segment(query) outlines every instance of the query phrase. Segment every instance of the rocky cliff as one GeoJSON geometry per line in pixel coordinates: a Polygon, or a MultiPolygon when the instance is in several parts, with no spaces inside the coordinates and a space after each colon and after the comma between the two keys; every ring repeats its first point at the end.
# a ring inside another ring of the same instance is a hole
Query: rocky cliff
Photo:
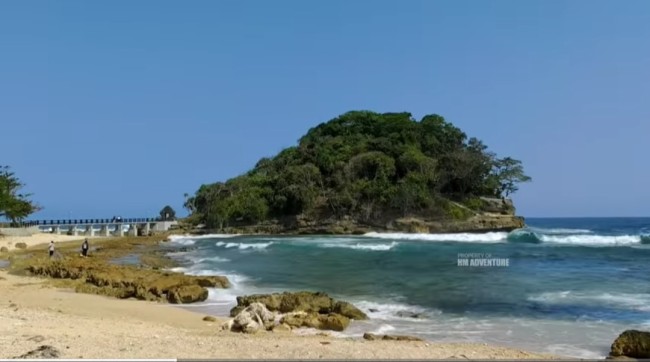
{"type": "Polygon", "coordinates": [[[455,206],[463,213],[457,218],[444,218],[419,215],[404,217],[389,214],[380,216],[373,220],[363,220],[349,216],[339,217],[330,216],[321,218],[304,215],[300,215],[267,221],[249,225],[239,225],[225,228],[218,232],[249,234],[362,234],[370,232],[429,233],[478,233],[500,231],[508,232],[525,226],[524,218],[515,215],[515,209],[511,200],[482,198],[483,204],[480,211],[471,210],[459,204],[455,206]]]}

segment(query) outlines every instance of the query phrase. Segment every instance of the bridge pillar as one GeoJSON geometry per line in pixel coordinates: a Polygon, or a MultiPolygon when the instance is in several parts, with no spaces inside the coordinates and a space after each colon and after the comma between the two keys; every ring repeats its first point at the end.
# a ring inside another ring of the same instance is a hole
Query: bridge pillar
{"type": "Polygon", "coordinates": [[[56,234],[60,234],[61,231],[60,226],[56,225],[58,226],[54,226],[53,229],[53,233],[56,234]]]}
{"type": "Polygon", "coordinates": [[[103,236],[108,237],[110,235],[109,230],[107,225],[102,225],[100,231],[100,236],[103,236]]]}
{"type": "Polygon", "coordinates": [[[115,234],[116,236],[123,237],[124,235],[123,225],[120,223],[121,224],[117,224],[115,234]]]}
{"type": "Polygon", "coordinates": [[[147,221],[144,225],[144,236],[149,236],[149,235],[151,231],[150,223],[148,222],[147,221]]]}
{"type": "Polygon", "coordinates": [[[90,224],[86,226],[85,235],[93,237],[95,232],[93,228],[92,224],[90,224]]]}
{"type": "Polygon", "coordinates": [[[128,236],[138,236],[137,229],[137,224],[135,223],[131,223],[129,227],[128,234],[128,236]]]}
{"type": "Polygon", "coordinates": [[[74,236],[78,236],[78,234],[77,225],[72,225],[70,231],[71,229],[71,234],[74,236]]]}

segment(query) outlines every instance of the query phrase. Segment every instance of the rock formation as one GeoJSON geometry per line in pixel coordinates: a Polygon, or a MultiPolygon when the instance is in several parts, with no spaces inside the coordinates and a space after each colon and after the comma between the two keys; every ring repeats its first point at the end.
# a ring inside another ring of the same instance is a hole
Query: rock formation
{"type": "Polygon", "coordinates": [[[346,329],[350,323],[350,319],[347,317],[337,313],[331,313],[325,314],[314,312],[305,312],[301,311],[286,314],[282,317],[281,322],[295,328],[305,327],[326,330],[342,331],[346,329]]]}
{"type": "Polygon", "coordinates": [[[270,294],[262,294],[237,297],[237,306],[232,309],[229,315],[234,316],[238,314],[240,310],[253,303],[258,302],[264,304],[269,310],[281,313],[300,312],[314,312],[323,314],[336,313],[351,319],[360,320],[368,319],[366,314],[348,302],[334,300],[326,294],[321,292],[316,292],[300,291],[302,292],[291,293],[287,292],[270,294]]]}
{"type": "Polygon", "coordinates": [[[101,260],[93,260],[89,258],[67,258],[62,260],[34,262],[27,266],[27,271],[35,275],[44,276],[60,279],[69,279],[81,281],[76,287],[76,291],[81,292],[104,295],[120,298],[134,298],[143,300],[164,301],[171,303],[191,303],[207,299],[208,294],[207,287],[226,288],[230,286],[228,279],[222,276],[191,276],[172,272],[149,269],[144,269],[126,265],[115,265],[106,263],[101,260]]]}
{"type": "Polygon", "coordinates": [[[255,333],[261,330],[269,330],[273,329],[276,315],[267,309],[263,303],[252,303],[239,312],[234,318],[225,323],[222,327],[225,330],[229,330],[234,332],[255,333]]]}
{"type": "Polygon", "coordinates": [[[324,293],[303,291],[294,293],[285,292],[281,293],[241,296],[237,297],[238,305],[229,312],[232,317],[237,317],[250,306],[256,304],[262,304],[270,311],[283,314],[279,322],[294,328],[306,327],[327,330],[341,331],[348,327],[350,319],[361,320],[368,319],[367,315],[353,305],[347,302],[335,300],[324,293]]]}
{"type": "Polygon", "coordinates": [[[641,359],[650,358],[650,332],[634,330],[626,330],[618,336],[611,346],[610,357],[615,358],[637,358],[641,359]]]}

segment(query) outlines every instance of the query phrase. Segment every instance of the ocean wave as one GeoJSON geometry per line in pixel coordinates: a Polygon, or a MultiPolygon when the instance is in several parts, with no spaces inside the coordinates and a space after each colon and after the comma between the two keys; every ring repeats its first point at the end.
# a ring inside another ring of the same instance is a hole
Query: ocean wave
{"type": "Polygon", "coordinates": [[[215,245],[219,247],[223,247],[228,249],[232,248],[236,248],[240,250],[253,249],[260,249],[258,250],[265,249],[274,243],[275,242],[257,243],[241,243],[229,242],[227,243],[222,241],[218,241],[215,245]]]}
{"type": "Polygon", "coordinates": [[[503,232],[473,233],[431,234],[389,233],[382,233],[372,232],[364,234],[366,238],[397,240],[441,242],[491,243],[500,243],[505,242],[538,244],[543,243],[561,244],[583,246],[628,246],[638,244],[650,244],[650,235],[599,235],[588,229],[573,229],[563,228],[547,229],[531,227],[531,228],[518,229],[509,233],[503,232]]]}
{"type": "Polygon", "coordinates": [[[521,229],[510,232],[507,237],[508,241],[518,243],[527,243],[538,244],[543,242],[539,237],[537,233],[534,232],[527,229],[521,229]]]}
{"type": "Polygon", "coordinates": [[[554,243],[558,243],[580,245],[628,245],[641,243],[641,235],[622,235],[618,236],[596,235],[569,235],[565,236],[543,235],[539,235],[539,239],[543,242],[554,243]]]}
{"type": "Polygon", "coordinates": [[[194,259],[190,258],[191,261],[197,264],[198,264],[206,262],[230,262],[230,259],[225,258],[217,256],[213,257],[201,258],[194,259]]]}
{"type": "Polygon", "coordinates": [[[549,228],[549,229],[538,227],[528,227],[527,229],[533,232],[537,233],[554,235],[557,234],[563,235],[564,234],[590,234],[594,231],[587,229],[582,229],[560,228],[549,228]]]}
{"type": "Polygon", "coordinates": [[[518,243],[535,243],[533,244],[546,243],[563,244],[589,246],[603,246],[632,245],[642,243],[650,242],[645,236],[637,235],[620,235],[616,236],[612,235],[576,234],[571,235],[551,234],[544,234],[532,231],[532,229],[522,229],[511,232],[508,236],[508,241],[518,243]]]}
{"type": "Polygon", "coordinates": [[[389,244],[376,244],[360,243],[352,244],[344,242],[327,243],[323,244],[319,244],[319,247],[328,248],[344,248],[357,250],[380,251],[386,251],[390,250],[399,245],[399,243],[394,241],[389,244]]]}
{"type": "Polygon", "coordinates": [[[196,240],[187,238],[179,238],[175,240],[169,240],[175,244],[187,246],[196,244],[196,240]]]}
{"type": "Polygon", "coordinates": [[[197,235],[193,235],[186,234],[182,235],[171,235],[167,238],[170,242],[179,244],[184,245],[193,245],[197,240],[204,239],[228,238],[236,237],[241,235],[233,234],[215,234],[197,235]]]}
{"type": "Polygon", "coordinates": [[[504,242],[507,240],[508,233],[504,232],[471,233],[459,233],[437,234],[421,234],[399,233],[384,233],[371,232],[364,234],[365,237],[381,239],[403,240],[424,241],[455,242],[493,243],[504,242]]]}
{"type": "Polygon", "coordinates": [[[559,291],[557,292],[547,292],[528,297],[528,301],[552,305],[591,305],[606,306],[634,310],[644,312],[650,312],[650,294],[633,294],[629,293],[613,294],[605,292],[600,293],[592,292],[559,291]]]}
{"type": "Polygon", "coordinates": [[[388,302],[380,302],[364,300],[360,300],[358,301],[352,301],[352,303],[367,314],[372,320],[376,319],[381,320],[397,320],[415,322],[425,322],[429,320],[433,317],[443,313],[439,310],[433,310],[419,306],[400,303],[392,301],[388,302]]]}

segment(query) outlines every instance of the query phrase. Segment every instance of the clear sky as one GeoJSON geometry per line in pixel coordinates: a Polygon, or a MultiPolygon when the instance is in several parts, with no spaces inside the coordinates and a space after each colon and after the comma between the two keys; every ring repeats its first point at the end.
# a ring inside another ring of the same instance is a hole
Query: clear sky
{"type": "Polygon", "coordinates": [[[0,1],[0,164],[10,165],[44,209],[35,218],[155,216],[166,203],[182,214],[183,193],[193,193],[202,184],[230,178],[253,167],[257,160],[294,144],[310,128],[350,110],[363,109],[385,112],[409,111],[417,118],[437,112],[469,134],[483,140],[496,153],[520,159],[535,182],[523,186],[513,199],[523,216],[650,216],[650,1],[211,1],[0,1]]]}

